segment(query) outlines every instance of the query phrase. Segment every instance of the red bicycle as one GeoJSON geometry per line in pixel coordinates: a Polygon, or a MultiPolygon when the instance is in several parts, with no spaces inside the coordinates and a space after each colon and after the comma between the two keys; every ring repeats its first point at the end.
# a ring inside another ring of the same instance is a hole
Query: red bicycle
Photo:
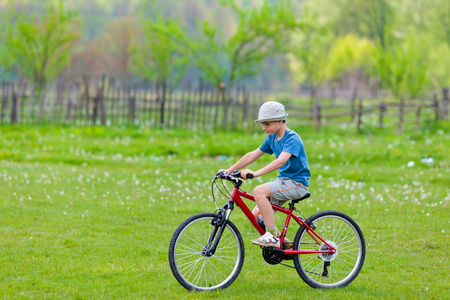
{"type": "MultiPolygon", "coordinates": [[[[226,288],[231,285],[238,276],[242,268],[245,254],[244,244],[239,229],[228,219],[236,204],[244,213],[261,235],[265,233],[264,224],[258,223],[242,197],[254,201],[254,197],[240,189],[242,182],[240,172],[236,171],[231,174],[223,172],[217,174],[212,181],[214,186],[221,192],[230,197],[228,203],[213,213],[207,212],[194,215],[185,220],[176,230],[172,237],[169,248],[169,261],[172,272],[179,283],[188,290],[207,291],[226,288]],[[235,185],[230,194],[223,183],[221,188],[215,183],[218,179],[230,181],[235,185]]],[[[287,215],[280,239],[282,246],[290,223],[293,218],[300,226],[295,236],[292,249],[261,247],[263,257],[268,264],[279,264],[284,260],[293,260],[295,268],[302,279],[310,286],[316,288],[335,288],[347,286],[357,277],[364,263],[366,250],[364,237],[361,230],[355,221],[345,214],[337,211],[325,211],[319,212],[307,218],[295,216],[294,211],[301,213],[294,207],[298,202],[309,197],[309,192],[303,198],[290,201],[288,209],[272,204],[274,210],[287,215]]],[[[215,199],[213,187],[213,198],[215,199]]]]}

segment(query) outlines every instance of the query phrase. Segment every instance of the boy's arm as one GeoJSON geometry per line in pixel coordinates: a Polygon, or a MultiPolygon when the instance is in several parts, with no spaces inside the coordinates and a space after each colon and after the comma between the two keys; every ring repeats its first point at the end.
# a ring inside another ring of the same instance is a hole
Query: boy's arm
{"type": "Polygon", "coordinates": [[[246,154],[237,162],[231,167],[227,170],[226,171],[227,173],[231,173],[236,170],[239,170],[245,167],[250,164],[256,160],[264,154],[263,150],[262,152],[259,148],[255,150],[246,154]]]}
{"type": "Polygon", "coordinates": [[[240,173],[242,174],[246,174],[242,177],[246,178],[246,175],[250,173],[254,175],[254,177],[258,177],[272,172],[282,167],[289,159],[292,155],[291,153],[286,152],[282,152],[277,159],[276,159],[264,167],[259,170],[255,172],[254,172],[250,170],[245,170],[240,173]]]}

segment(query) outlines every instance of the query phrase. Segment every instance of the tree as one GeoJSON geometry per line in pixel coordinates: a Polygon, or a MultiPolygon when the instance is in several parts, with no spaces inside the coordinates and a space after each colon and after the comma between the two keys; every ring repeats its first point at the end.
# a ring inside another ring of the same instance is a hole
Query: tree
{"type": "Polygon", "coordinates": [[[324,24],[318,20],[318,15],[312,12],[306,6],[302,17],[310,26],[305,27],[300,33],[293,35],[292,40],[291,50],[288,56],[291,71],[294,77],[297,82],[306,82],[310,90],[310,97],[312,101],[316,98],[317,91],[320,84],[325,82],[329,79],[327,71],[328,59],[328,55],[333,38],[331,29],[328,24],[324,24]]]}
{"type": "Polygon", "coordinates": [[[123,86],[129,86],[132,75],[130,71],[131,61],[130,52],[132,36],[134,27],[133,22],[133,17],[127,16],[118,19],[108,24],[106,27],[105,35],[98,39],[98,44],[102,50],[107,67],[107,72],[109,75],[119,79],[123,86]]]}
{"type": "Polygon", "coordinates": [[[417,5],[421,5],[423,16],[423,20],[414,23],[414,30],[419,31],[422,38],[421,45],[427,44],[427,52],[429,60],[429,73],[428,75],[435,88],[448,88],[450,85],[450,68],[448,67],[450,64],[450,2],[445,0],[419,0],[417,5]]]}
{"type": "Polygon", "coordinates": [[[445,43],[437,43],[429,53],[430,64],[429,71],[429,77],[431,82],[435,88],[448,88],[450,85],[450,46],[445,43]]]}
{"type": "Polygon", "coordinates": [[[10,10],[4,15],[8,18],[5,27],[5,34],[2,41],[10,60],[21,75],[27,78],[35,84],[39,93],[44,88],[47,82],[53,80],[64,68],[70,64],[72,47],[76,42],[80,36],[78,28],[79,24],[76,13],[64,10],[63,2],[59,1],[57,6],[52,6],[49,1],[46,4],[45,13],[41,16],[30,16],[10,10]]]}
{"type": "Polygon", "coordinates": [[[300,24],[297,20],[295,11],[289,1],[277,1],[271,6],[267,0],[258,8],[252,9],[243,9],[238,7],[234,0],[221,0],[222,4],[230,7],[239,19],[236,31],[229,37],[225,37],[219,33],[217,27],[206,21],[197,21],[197,36],[188,35],[187,30],[180,27],[170,28],[155,24],[153,28],[175,41],[180,48],[190,57],[194,65],[205,74],[205,79],[218,87],[222,98],[223,109],[222,126],[226,128],[228,121],[228,113],[230,102],[227,92],[234,86],[235,82],[258,72],[263,61],[268,57],[285,50],[289,36],[295,30],[299,28],[300,24]]]}
{"type": "Polygon", "coordinates": [[[408,94],[414,98],[424,91],[428,84],[428,79],[427,75],[428,69],[428,59],[421,44],[421,40],[415,37],[414,33],[410,33],[404,38],[393,43],[391,37],[385,40],[384,46],[380,44],[374,50],[373,55],[376,75],[381,79],[382,85],[390,90],[398,100],[404,95],[408,94]]]}
{"type": "Polygon", "coordinates": [[[333,30],[337,36],[352,34],[375,41],[379,41],[384,48],[386,33],[386,29],[391,28],[395,20],[395,13],[390,0],[336,0],[330,1],[326,0],[315,3],[316,9],[320,9],[322,15],[328,14],[330,10],[329,7],[332,6],[335,11],[334,16],[330,20],[333,24],[333,30]]]}
{"type": "Polygon", "coordinates": [[[167,32],[173,32],[181,29],[178,21],[166,19],[156,8],[155,1],[153,1],[152,10],[153,15],[141,23],[141,33],[134,35],[130,50],[131,56],[131,67],[132,71],[146,78],[150,81],[156,81],[157,85],[157,89],[161,90],[161,96],[159,100],[161,105],[160,114],[160,126],[164,127],[164,111],[167,89],[170,84],[175,85],[184,74],[189,64],[189,57],[182,55],[180,47],[168,36],[155,29],[156,28],[163,29],[167,32]]]}
{"type": "Polygon", "coordinates": [[[10,52],[6,46],[6,35],[1,33],[3,32],[1,30],[0,33],[0,80],[4,77],[9,77],[6,75],[12,71],[14,58],[11,56],[10,52]]]}
{"type": "Polygon", "coordinates": [[[368,79],[369,74],[368,74],[372,66],[370,56],[374,50],[375,44],[371,41],[365,38],[360,38],[351,33],[334,40],[332,47],[329,53],[328,62],[326,67],[327,77],[333,82],[347,83],[349,85],[356,91],[359,85],[364,79],[368,79]]]}

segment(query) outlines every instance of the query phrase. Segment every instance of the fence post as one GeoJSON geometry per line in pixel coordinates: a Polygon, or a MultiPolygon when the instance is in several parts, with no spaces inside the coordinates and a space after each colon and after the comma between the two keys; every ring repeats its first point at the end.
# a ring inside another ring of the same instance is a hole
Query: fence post
{"type": "Polygon", "coordinates": [[[164,128],[165,122],[164,115],[165,117],[165,108],[167,83],[165,80],[161,80],[160,85],[161,83],[160,89],[161,87],[161,92],[159,100],[160,102],[160,128],[164,128]]]}
{"type": "Polygon", "coordinates": [[[105,125],[106,123],[106,114],[105,109],[103,104],[104,102],[104,90],[105,80],[105,76],[104,74],[98,83],[97,81],[97,93],[94,99],[93,121],[93,124],[96,125],[98,114],[100,110],[101,125],[105,125]]]}
{"type": "Polygon", "coordinates": [[[247,128],[249,124],[249,97],[245,86],[244,84],[242,92],[243,94],[243,113],[242,118],[243,122],[243,128],[247,128]]]}
{"type": "Polygon", "coordinates": [[[27,114],[31,124],[33,124],[35,121],[35,114],[36,94],[36,89],[34,85],[31,86],[30,96],[28,100],[28,110],[27,108],[28,113],[27,114]]]}
{"type": "Polygon", "coordinates": [[[99,102],[100,108],[101,124],[104,125],[106,124],[106,114],[104,94],[105,92],[105,84],[106,76],[104,73],[102,76],[100,89],[99,92],[99,102]]]}
{"type": "Polygon", "coordinates": [[[223,112],[222,113],[222,128],[227,128],[228,122],[229,105],[230,101],[229,93],[232,92],[225,85],[222,81],[219,85],[220,94],[220,98],[221,98],[223,112]]]}
{"type": "Polygon", "coordinates": [[[191,120],[190,116],[192,107],[191,100],[191,95],[193,94],[192,90],[193,90],[192,82],[190,81],[189,81],[187,86],[186,105],[185,104],[186,109],[184,110],[184,114],[183,121],[181,125],[186,127],[188,128],[190,124],[189,124],[191,120]]]}
{"type": "Polygon", "coordinates": [[[18,98],[16,92],[15,93],[13,86],[12,89],[12,105],[11,120],[11,124],[16,124],[17,122],[17,110],[18,98]]]}
{"type": "Polygon", "coordinates": [[[384,114],[385,114],[387,110],[387,106],[385,102],[383,101],[381,101],[379,107],[379,128],[382,129],[383,127],[384,114]]]}
{"type": "Polygon", "coordinates": [[[354,109],[356,98],[357,100],[357,89],[355,86],[353,89],[351,101],[351,121],[354,121],[355,113],[355,107],[354,109]]]}
{"type": "Polygon", "coordinates": [[[417,108],[416,113],[416,130],[420,130],[420,120],[421,108],[422,108],[420,104],[419,105],[417,108]]]}
{"type": "Polygon", "coordinates": [[[84,94],[85,104],[85,119],[87,123],[89,119],[89,98],[89,84],[88,79],[86,75],[83,75],[84,94]]]}
{"type": "Polygon", "coordinates": [[[198,124],[197,123],[198,128],[200,128],[200,124],[203,124],[203,122],[200,122],[200,118],[202,114],[202,109],[204,109],[203,100],[205,96],[205,89],[203,77],[201,77],[199,78],[198,97],[198,101],[196,105],[196,110],[194,115],[194,119],[198,124]]]}
{"type": "MultiPolygon", "coordinates": [[[[22,90],[20,105],[21,109],[20,108],[21,121],[23,124],[25,120],[26,122],[25,111],[25,102],[27,86],[27,82],[25,81],[24,81],[18,86],[21,86],[22,90]]],[[[29,99],[28,100],[29,102],[29,99]]]]}
{"type": "Polygon", "coordinates": [[[399,115],[398,128],[397,127],[398,132],[403,132],[403,126],[404,108],[404,99],[402,96],[400,99],[399,115]]]}
{"type": "Polygon", "coordinates": [[[2,95],[1,104],[0,119],[0,123],[3,123],[4,114],[4,110],[6,109],[7,100],[8,96],[8,84],[3,81],[2,84],[2,95]]]}
{"type": "Polygon", "coordinates": [[[99,91],[98,82],[97,84],[97,93],[94,98],[94,103],[92,119],[93,125],[96,125],[97,119],[98,109],[99,95],[99,91]]]}
{"type": "Polygon", "coordinates": [[[168,117],[169,121],[167,122],[168,126],[173,128],[174,126],[175,121],[176,117],[176,105],[173,105],[173,86],[169,84],[167,94],[167,100],[166,98],[168,110],[168,117]]]}
{"type": "Polygon", "coordinates": [[[74,86],[70,86],[67,91],[68,97],[68,101],[66,111],[66,120],[69,122],[73,121],[72,120],[72,113],[74,98],[73,93],[75,93],[75,88],[74,86]]]}
{"type": "Polygon", "coordinates": [[[438,94],[434,93],[433,98],[433,104],[435,116],[435,120],[439,120],[439,102],[438,100],[437,95],[438,94]]]}
{"type": "Polygon", "coordinates": [[[135,117],[136,101],[135,92],[134,92],[130,90],[128,94],[129,102],[128,100],[129,116],[129,121],[133,127],[134,124],[135,126],[135,117]]]}
{"type": "Polygon", "coordinates": [[[235,106],[238,105],[239,98],[239,94],[240,90],[239,91],[239,86],[236,85],[234,88],[234,97],[233,95],[233,91],[230,87],[229,91],[228,96],[229,94],[229,114],[230,118],[231,128],[235,128],[236,126],[235,110],[235,106]]]}
{"type": "Polygon", "coordinates": [[[359,99],[358,109],[357,120],[357,130],[358,132],[361,131],[362,126],[362,122],[363,108],[362,99],[359,99]]]}
{"type": "Polygon", "coordinates": [[[317,99],[312,108],[312,116],[316,121],[316,131],[320,131],[321,129],[321,104],[319,99],[317,99]]]}
{"type": "Polygon", "coordinates": [[[447,117],[448,111],[448,105],[450,100],[449,93],[449,88],[447,87],[448,88],[443,88],[443,98],[442,117],[445,119],[447,117]]]}

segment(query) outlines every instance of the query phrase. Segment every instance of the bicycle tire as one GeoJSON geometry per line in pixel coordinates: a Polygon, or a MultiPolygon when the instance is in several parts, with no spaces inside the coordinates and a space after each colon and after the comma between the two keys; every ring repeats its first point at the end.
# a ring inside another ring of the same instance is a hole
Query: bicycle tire
{"type": "Polygon", "coordinates": [[[214,255],[210,256],[206,256],[202,253],[208,241],[212,230],[216,225],[212,225],[212,221],[219,216],[215,213],[201,213],[192,216],[187,219],[177,228],[172,237],[169,248],[169,263],[173,274],[179,283],[185,288],[189,290],[202,291],[210,291],[218,289],[224,289],[230,286],[238,276],[242,268],[245,254],[244,245],[241,234],[235,225],[228,219],[223,233],[214,255]]]}
{"type": "MultiPolygon", "coordinates": [[[[316,232],[326,241],[338,250],[335,254],[311,254],[295,255],[293,260],[296,270],[303,281],[312,287],[326,289],[344,287],[351,283],[358,275],[364,265],[366,250],[365,241],[361,230],[355,221],[345,214],[337,211],[322,211],[308,218],[306,222],[309,226],[314,226],[316,232]]],[[[308,250],[306,249],[324,250],[328,248],[325,243],[313,239],[310,234],[306,226],[301,226],[295,236],[293,250],[308,250]]]]}

